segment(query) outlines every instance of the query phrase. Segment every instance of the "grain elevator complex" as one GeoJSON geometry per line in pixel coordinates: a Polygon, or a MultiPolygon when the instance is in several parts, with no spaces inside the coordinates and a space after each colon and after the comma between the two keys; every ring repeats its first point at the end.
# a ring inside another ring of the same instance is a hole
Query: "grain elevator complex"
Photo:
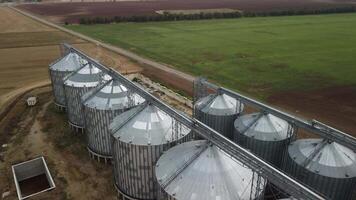
{"type": "Polygon", "coordinates": [[[354,152],[348,148],[337,143],[322,139],[302,139],[292,142],[289,146],[287,160],[285,164],[285,169],[300,180],[310,185],[325,194],[331,199],[352,199],[351,195],[353,194],[349,192],[354,190],[356,182],[356,157],[354,152]]]}
{"type": "Polygon", "coordinates": [[[82,67],[85,63],[85,60],[83,60],[75,53],[71,52],[59,59],[49,66],[49,74],[51,79],[53,92],[54,100],[55,105],[59,107],[61,109],[65,109],[66,105],[66,103],[63,82],[64,84],[64,79],[66,76],[82,67]]]}
{"type": "Polygon", "coordinates": [[[106,82],[82,96],[83,111],[85,116],[86,138],[87,136],[88,149],[92,156],[98,159],[104,159],[106,161],[112,157],[110,131],[109,126],[114,117],[144,102],[144,99],[137,94],[129,91],[126,87],[116,80],[113,79],[106,82]]]}
{"type": "Polygon", "coordinates": [[[109,80],[110,76],[106,74],[101,70],[95,66],[91,63],[86,63],[85,65],[76,71],[68,75],[64,79],[64,89],[67,106],[66,105],[68,116],[68,121],[70,125],[78,131],[79,130],[84,131],[84,114],[82,104],[82,96],[86,93],[93,89],[101,83],[103,83],[109,80]]]}
{"type": "Polygon", "coordinates": [[[197,140],[178,145],[172,148],[162,155],[156,165],[156,176],[161,188],[157,199],[168,200],[199,199],[211,200],[222,199],[226,200],[245,199],[261,199],[263,195],[265,180],[254,179],[252,170],[232,158],[222,150],[205,140],[197,140]],[[255,187],[250,186],[255,185],[255,187]]]}
{"type": "Polygon", "coordinates": [[[244,106],[237,100],[225,94],[218,94],[214,95],[212,94],[198,100],[195,105],[195,117],[220,133],[229,138],[233,138],[233,122],[242,111],[244,106]]]}
{"type": "Polygon", "coordinates": [[[282,198],[317,199],[340,199],[351,200],[356,183],[356,139],[338,130],[316,121],[305,121],[271,107],[260,102],[211,83],[199,77],[194,83],[194,105],[193,118],[177,111],[113,69],[109,69],[70,45],[64,44],[65,54],[49,67],[55,104],[62,110],[66,108],[69,124],[77,130],[81,130],[85,134],[87,146],[90,156],[96,160],[112,164],[114,185],[118,193],[118,198],[124,200],[205,200],[265,199],[266,186],[272,185],[281,190],[282,198]],[[299,130],[304,130],[314,135],[314,139],[299,139],[299,130]]]}
{"type": "Polygon", "coordinates": [[[253,152],[276,166],[280,167],[282,163],[282,159],[289,143],[292,138],[293,134],[293,130],[292,126],[285,121],[281,119],[270,114],[260,113],[253,113],[244,115],[235,120],[234,125],[234,141],[244,147],[251,150],[253,152]]]}
{"type": "Polygon", "coordinates": [[[175,127],[177,122],[168,114],[159,109],[158,107],[148,103],[142,106],[139,106],[121,114],[114,119],[111,127],[113,139],[113,158],[115,183],[118,190],[122,197],[127,197],[137,199],[155,199],[157,195],[157,184],[154,175],[154,165],[162,154],[166,150],[178,143],[182,143],[192,138],[190,131],[187,127],[175,127]]]}

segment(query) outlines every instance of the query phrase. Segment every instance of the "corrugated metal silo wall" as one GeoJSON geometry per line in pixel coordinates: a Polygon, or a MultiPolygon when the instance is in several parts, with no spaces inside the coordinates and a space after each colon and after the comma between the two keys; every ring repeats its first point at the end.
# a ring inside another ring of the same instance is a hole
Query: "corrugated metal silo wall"
{"type": "Polygon", "coordinates": [[[95,87],[73,87],[66,85],[64,85],[66,99],[67,105],[67,110],[69,121],[74,124],[78,126],[84,127],[84,117],[83,108],[81,102],[81,97],[90,90],[95,87]]]}
{"type": "Polygon", "coordinates": [[[211,115],[203,112],[199,109],[195,107],[195,118],[212,128],[226,137],[230,139],[233,139],[234,127],[234,120],[237,118],[238,114],[232,115],[219,115],[221,116],[215,115],[211,115]]]}
{"type": "Polygon", "coordinates": [[[251,150],[253,153],[274,165],[277,167],[281,167],[282,161],[284,159],[288,146],[290,140],[289,138],[284,140],[278,141],[262,141],[254,139],[255,138],[248,137],[240,133],[235,129],[234,137],[234,141],[244,147],[251,150]]]}
{"type": "Polygon", "coordinates": [[[191,132],[176,142],[166,144],[158,145],[147,146],[130,144],[122,142],[116,139],[112,138],[113,142],[112,151],[113,151],[113,155],[115,183],[119,189],[127,195],[135,198],[142,199],[157,199],[157,190],[159,186],[156,180],[154,171],[156,162],[163,153],[177,143],[182,143],[191,140],[193,136],[192,132],[191,132]]]}
{"type": "Polygon", "coordinates": [[[84,106],[85,124],[86,130],[87,144],[91,151],[103,156],[112,156],[111,147],[111,138],[109,128],[110,123],[112,122],[113,118],[125,111],[125,109],[107,110],[103,110],[95,109],[90,107],[84,106]]]}
{"type": "Polygon", "coordinates": [[[59,71],[49,70],[49,72],[52,84],[54,99],[55,103],[60,105],[62,106],[66,106],[66,101],[64,89],[63,82],[63,78],[71,72],[65,72],[59,71]]]}
{"type": "Polygon", "coordinates": [[[284,169],[294,177],[305,183],[315,189],[329,198],[335,200],[351,200],[354,186],[356,183],[356,178],[346,178],[344,179],[327,177],[319,175],[316,173],[311,172],[307,170],[298,164],[288,155],[285,162],[284,169]]]}

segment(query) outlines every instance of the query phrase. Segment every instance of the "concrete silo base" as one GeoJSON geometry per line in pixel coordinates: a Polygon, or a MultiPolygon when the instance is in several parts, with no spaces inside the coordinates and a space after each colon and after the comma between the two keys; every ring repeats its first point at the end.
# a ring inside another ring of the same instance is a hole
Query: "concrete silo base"
{"type": "Polygon", "coordinates": [[[117,200],[139,200],[141,199],[137,199],[129,196],[124,193],[120,190],[116,184],[115,182],[114,184],[116,191],[117,189],[118,196],[117,200]]]}
{"type": "Polygon", "coordinates": [[[65,112],[66,110],[66,106],[59,104],[55,102],[54,103],[55,107],[58,111],[65,112]]]}
{"type": "Polygon", "coordinates": [[[89,153],[89,157],[94,160],[97,160],[99,162],[104,162],[106,164],[111,163],[112,157],[113,156],[107,156],[99,154],[93,151],[88,147],[87,148],[87,149],[89,153]]]}
{"type": "Polygon", "coordinates": [[[73,130],[77,133],[84,133],[84,131],[85,131],[83,126],[79,126],[70,122],[69,120],[68,122],[71,130],[73,130]]]}

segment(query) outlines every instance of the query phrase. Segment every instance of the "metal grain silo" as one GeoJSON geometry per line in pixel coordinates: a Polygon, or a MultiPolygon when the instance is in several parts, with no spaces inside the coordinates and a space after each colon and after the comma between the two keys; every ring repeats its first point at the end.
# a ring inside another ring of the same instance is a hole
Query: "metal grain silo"
{"type": "Polygon", "coordinates": [[[62,110],[64,110],[66,106],[66,103],[64,90],[63,83],[64,83],[63,78],[71,73],[75,71],[84,65],[86,61],[85,61],[79,57],[76,53],[70,52],[68,54],[54,62],[55,63],[50,64],[49,69],[49,73],[51,80],[54,98],[54,102],[57,107],[62,110]]]}
{"type": "Polygon", "coordinates": [[[234,137],[234,141],[244,147],[251,150],[254,153],[268,162],[275,165],[275,166],[280,167],[284,156],[293,135],[293,129],[291,125],[286,121],[270,114],[260,113],[253,113],[240,116],[235,120],[234,125],[235,130],[234,137]]]}
{"type": "Polygon", "coordinates": [[[84,126],[84,115],[81,101],[81,97],[86,93],[100,84],[110,79],[110,77],[104,73],[98,68],[90,63],[86,63],[83,67],[69,75],[64,78],[64,88],[67,106],[67,112],[69,120],[69,124],[77,130],[83,130],[84,126]]]}
{"type": "Polygon", "coordinates": [[[212,94],[200,99],[196,102],[194,108],[194,112],[195,118],[204,123],[210,127],[214,129],[226,137],[232,139],[233,137],[233,124],[238,115],[242,112],[243,108],[243,104],[237,100],[225,94],[212,94]]]}
{"type": "Polygon", "coordinates": [[[285,170],[295,177],[331,199],[340,200],[347,200],[352,198],[352,194],[356,186],[356,156],[353,151],[337,143],[322,139],[301,139],[289,144],[288,153],[285,166],[285,170]]]}
{"type": "Polygon", "coordinates": [[[256,173],[254,177],[254,172],[236,160],[217,147],[204,140],[197,140],[178,145],[170,149],[161,156],[156,165],[155,172],[157,180],[161,187],[158,199],[163,200],[226,200],[249,199],[259,199],[263,198],[263,193],[265,182],[263,178],[258,179],[256,173]]]}
{"type": "Polygon", "coordinates": [[[164,151],[177,143],[183,142],[190,139],[192,135],[190,130],[181,124],[157,107],[147,103],[131,109],[114,118],[110,128],[112,133],[112,144],[115,184],[119,194],[120,199],[156,199],[157,189],[157,183],[154,174],[154,167],[156,162],[164,151]]]}
{"type": "Polygon", "coordinates": [[[129,91],[126,87],[116,80],[111,80],[97,87],[86,94],[82,97],[83,101],[86,134],[88,149],[92,157],[98,158],[98,160],[103,159],[106,161],[111,158],[112,154],[111,149],[111,144],[109,126],[114,117],[144,102],[144,99],[137,94],[129,91]]]}

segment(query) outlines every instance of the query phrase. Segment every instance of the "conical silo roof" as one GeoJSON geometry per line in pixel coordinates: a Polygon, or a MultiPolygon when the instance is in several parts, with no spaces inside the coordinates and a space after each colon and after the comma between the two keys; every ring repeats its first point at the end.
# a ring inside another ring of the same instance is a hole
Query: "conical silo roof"
{"type": "Polygon", "coordinates": [[[71,52],[70,53],[60,59],[56,62],[51,65],[50,68],[51,70],[62,71],[74,71],[80,68],[85,62],[77,53],[71,52]]]}
{"type": "Polygon", "coordinates": [[[289,126],[288,122],[275,116],[270,114],[256,113],[251,113],[253,114],[248,114],[241,116],[235,120],[234,125],[236,130],[246,136],[257,140],[268,141],[277,141],[284,140],[290,136],[289,131],[289,126]]]}
{"type": "MultiPolygon", "coordinates": [[[[218,199],[225,200],[250,199],[251,189],[256,188],[251,186],[253,173],[251,169],[245,167],[239,162],[233,159],[227,154],[215,146],[210,144],[205,140],[200,140],[183,143],[174,147],[163,154],[157,162],[155,171],[156,177],[163,190],[169,195],[177,200],[195,199],[214,200],[218,199]]],[[[255,194],[254,190],[251,194],[255,194]]]]}
{"type": "Polygon", "coordinates": [[[325,140],[321,139],[300,139],[290,144],[288,149],[289,155],[297,164],[312,172],[323,176],[337,178],[343,178],[356,177],[356,157],[354,152],[348,148],[341,145],[335,142],[329,142],[325,140]]]}
{"type": "Polygon", "coordinates": [[[238,113],[242,111],[243,106],[239,101],[225,94],[222,94],[218,95],[210,95],[205,97],[201,99],[196,103],[196,107],[202,112],[212,115],[233,115],[238,113]]]}
{"type": "Polygon", "coordinates": [[[121,114],[114,119],[110,130],[115,130],[113,136],[123,142],[138,145],[159,145],[168,143],[176,140],[183,137],[189,133],[191,130],[183,126],[178,136],[174,136],[173,125],[173,118],[155,106],[150,104],[145,104],[147,105],[139,106],[121,114]],[[116,130],[117,127],[121,127],[120,128],[116,130]]]}
{"type": "Polygon", "coordinates": [[[130,94],[127,88],[123,85],[117,80],[112,80],[106,83],[106,84],[93,94],[85,100],[84,104],[85,106],[101,110],[118,109],[122,109],[126,108],[140,104],[144,102],[144,99],[137,94],[135,93],[130,94]]]}
{"type": "Polygon", "coordinates": [[[88,63],[83,67],[81,68],[77,71],[68,76],[64,82],[64,84],[69,86],[76,87],[94,87],[98,85],[102,80],[109,80],[111,77],[109,75],[105,74],[98,68],[90,63],[88,63]]]}

